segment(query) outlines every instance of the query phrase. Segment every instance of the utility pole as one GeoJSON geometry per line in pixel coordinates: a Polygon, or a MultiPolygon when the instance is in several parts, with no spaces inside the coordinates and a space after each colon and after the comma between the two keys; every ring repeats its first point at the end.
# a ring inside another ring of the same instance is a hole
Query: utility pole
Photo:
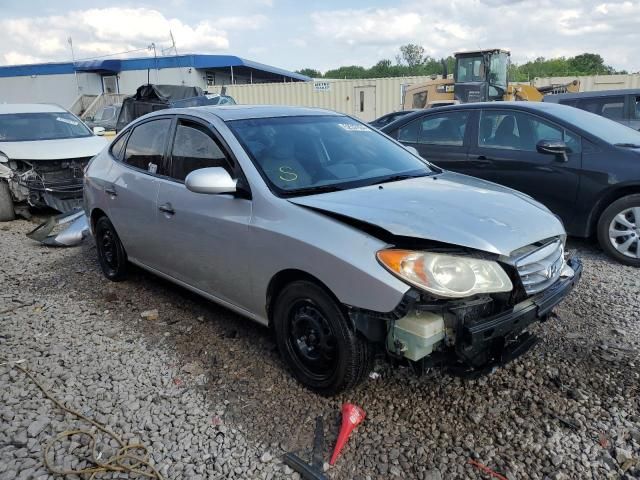
{"type": "Polygon", "coordinates": [[[148,46],[148,50],[153,50],[154,56],[154,61],[156,72],[156,83],[159,83],[159,76],[157,60],[157,55],[155,42],[153,42],[148,46]]]}
{"type": "Polygon", "coordinates": [[[80,89],[79,84],[76,67],[75,66],[75,58],[73,46],[72,37],[68,37],[68,42],[70,46],[71,51],[73,68],[75,77],[77,93],[78,97],[80,94],[80,89]]]}

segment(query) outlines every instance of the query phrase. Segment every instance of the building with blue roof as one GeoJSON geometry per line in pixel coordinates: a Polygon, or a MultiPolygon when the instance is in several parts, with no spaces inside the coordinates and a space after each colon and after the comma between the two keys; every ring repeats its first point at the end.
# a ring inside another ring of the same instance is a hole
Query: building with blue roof
{"type": "Polygon", "coordinates": [[[88,95],[92,96],[109,93],[133,94],[139,86],[147,83],[197,86],[208,92],[219,92],[224,85],[311,81],[309,77],[293,72],[230,55],[185,54],[181,55],[138,58],[108,59],[22,65],[0,66],[0,102],[12,103],[51,102],[69,109],[79,96],[88,95]]]}

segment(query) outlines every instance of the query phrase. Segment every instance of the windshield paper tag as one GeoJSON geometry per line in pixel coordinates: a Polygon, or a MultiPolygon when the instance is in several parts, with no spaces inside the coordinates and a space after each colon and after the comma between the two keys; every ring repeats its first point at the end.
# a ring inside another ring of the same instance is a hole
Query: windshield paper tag
{"type": "Polygon", "coordinates": [[[61,122],[76,126],[78,125],[78,122],[76,121],[71,120],[59,117],[56,117],[56,120],[61,122]]]}
{"type": "Polygon", "coordinates": [[[337,125],[347,131],[351,131],[370,132],[370,128],[366,127],[365,125],[355,124],[346,124],[340,123],[337,125]]]}

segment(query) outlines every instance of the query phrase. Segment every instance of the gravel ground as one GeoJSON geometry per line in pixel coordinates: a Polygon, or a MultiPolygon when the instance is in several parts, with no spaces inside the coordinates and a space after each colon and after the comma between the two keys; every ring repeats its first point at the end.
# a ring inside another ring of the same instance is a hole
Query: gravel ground
{"type": "MultiPolygon", "coordinates": [[[[128,443],[144,442],[157,469],[167,478],[300,478],[280,462],[283,452],[295,450],[308,460],[316,415],[324,415],[327,461],[338,431],[340,405],[347,400],[362,406],[368,414],[338,461],[326,474],[332,479],[441,478],[491,478],[468,462],[472,458],[510,479],[640,478],[640,402],[639,398],[640,278],[638,270],[613,263],[588,242],[569,242],[586,264],[582,283],[556,312],[559,317],[534,328],[543,340],[524,357],[480,380],[464,380],[436,373],[418,378],[410,369],[379,362],[375,371],[380,375],[351,392],[334,399],[320,398],[297,385],[281,362],[270,331],[137,268],[126,282],[114,284],[101,277],[91,240],[74,249],[53,249],[36,244],[23,235],[34,226],[25,220],[0,226],[0,357],[24,359],[51,392],[69,406],[108,425],[128,443]],[[140,315],[157,308],[158,318],[140,315]]],[[[54,434],[87,425],[53,406],[19,370],[0,364],[0,479],[50,478],[42,462],[42,447],[54,434]]],[[[87,437],[76,436],[57,444],[49,458],[65,468],[86,467],[87,437]]],[[[115,442],[98,442],[103,459],[114,453],[115,442]]]]}

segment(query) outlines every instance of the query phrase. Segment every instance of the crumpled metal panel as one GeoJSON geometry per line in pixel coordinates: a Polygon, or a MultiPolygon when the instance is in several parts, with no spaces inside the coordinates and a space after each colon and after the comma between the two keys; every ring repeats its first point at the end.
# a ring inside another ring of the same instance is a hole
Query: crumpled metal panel
{"type": "Polygon", "coordinates": [[[89,227],[88,220],[83,210],[77,209],[50,218],[46,221],[27,234],[27,237],[49,246],[68,247],[80,244],[89,234],[89,227]],[[60,231],[52,232],[57,227],[65,224],[69,224],[69,226],[60,231]]]}

